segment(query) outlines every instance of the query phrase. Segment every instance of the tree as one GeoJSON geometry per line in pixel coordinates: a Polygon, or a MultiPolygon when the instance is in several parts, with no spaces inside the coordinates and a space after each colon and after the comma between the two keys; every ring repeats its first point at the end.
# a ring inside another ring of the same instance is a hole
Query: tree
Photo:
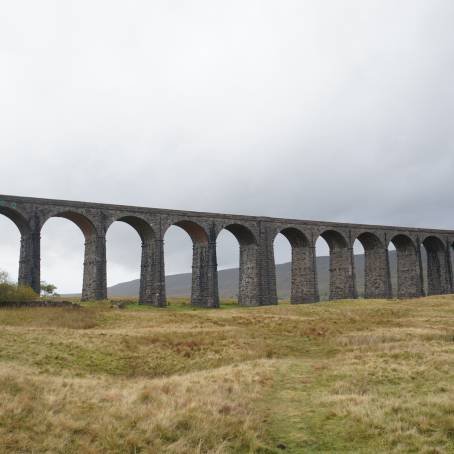
{"type": "Polygon", "coordinates": [[[55,296],[58,294],[55,292],[57,288],[55,285],[44,282],[46,281],[41,281],[40,285],[40,289],[42,293],[46,296],[55,296]]]}
{"type": "Polygon", "coordinates": [[[0,284],[6,284],[10,282],[8,273],[6,271],[0,270],[0,284]]]}

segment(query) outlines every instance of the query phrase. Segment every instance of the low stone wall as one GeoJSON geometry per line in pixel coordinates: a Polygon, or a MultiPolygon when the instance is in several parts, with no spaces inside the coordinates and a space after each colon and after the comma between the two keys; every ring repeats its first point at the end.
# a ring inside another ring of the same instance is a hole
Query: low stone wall
{"type": "Polygon", "coordinates": [[[64,301],[42,300],[32,300],[30,301],[0,301],[0,308],[20,308],[24,307],[28,308],[33,307],[67,307],[77,309],[82,307],[78,304],[68,301],[64,301]]]}

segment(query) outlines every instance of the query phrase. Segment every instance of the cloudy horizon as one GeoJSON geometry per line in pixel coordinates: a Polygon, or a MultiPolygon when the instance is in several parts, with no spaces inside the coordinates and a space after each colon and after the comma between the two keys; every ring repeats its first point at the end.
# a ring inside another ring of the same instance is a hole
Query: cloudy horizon
{"type": "MultiPolygon", "coordinates": [[[[1,194],[252,215],[435,228],[454,229],[453,195],[454,145],[454,83],[454,3],[449,0],[376,0],[214,1],[69,1],[45,0],[38,2],[20,0],[3,5],[0,20],[0,155],[2,159],[1,194]]],[[[74,224],[67,220],[51,219],[42,231],[42,278],[57,285],[61,293],[81,291],[84,237],[74,224]]],[[[108,233],[108,285],[139,277],[140,240],[131,227],[116,222],[108,233]]],[[[174,226],[165,237],[167,274],[191,271],[191,243],[185,232],[174,226]]],[[[0,268],[17,277],[19,235],[12,221],[0,215],[0,268]]],[[[219,240],[218,264],[223,268],[237,265],[238,255],[237,241],[226,232],[219,240]]],[[[276,262],[289,261],[290,247],[283,238],[276,241],[276,262]]],[[[318,255],[326,254],[326,245],[320,244],[318,255]]]]}

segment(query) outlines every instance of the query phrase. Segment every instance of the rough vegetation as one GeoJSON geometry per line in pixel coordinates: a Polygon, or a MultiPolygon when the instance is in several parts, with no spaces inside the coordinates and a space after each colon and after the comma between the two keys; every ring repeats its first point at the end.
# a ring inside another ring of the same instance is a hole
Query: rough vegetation
{"type": "Polygon", "coordinates": [[[8,274],[4,271],[0,271],[0,307],[4,303],[29,301],[34,300],[38,298],[38,296],[30,287],[18,285],[10,281],[8,274]]]}
{"type": "Polygon", "coordinates": [[[19,308],[0,309],[0,452],[43,453],[104,453],[142,452],[199,453],[249,452],[265,453],[288,452],[421,452],[434,453],[453,452],[454,446],[454,296],[402,301],[343,301],[301,306],[280,305],[276,307],[239,308],[231,301],[225,301],[220,310],[192,309],[184,299],[174,300],[167,309],[141,307],[131,301],[88,303],[78,310],[67,308],[19,308]]]}

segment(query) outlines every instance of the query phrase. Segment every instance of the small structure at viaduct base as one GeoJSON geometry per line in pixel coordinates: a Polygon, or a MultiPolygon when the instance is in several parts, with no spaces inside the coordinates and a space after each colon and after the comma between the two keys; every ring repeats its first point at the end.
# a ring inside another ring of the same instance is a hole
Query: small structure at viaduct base
{"type": "Polygon", "coordinates": [[[193,243],[192,280],[191,303],[196,306],[219,307],[216,248],[217,235],[225,228],[238,239],[240,247],[239,284],[239,304],[246,306],[277,305],[276,279],[273,243],[277,234],[281,233],[290,241],[292,252],[291,304],[319,302],[315,249],[316,239],[321,236],[328,242],[330,253],[330,300],[357,298],[353,249],[354,240],[360,240],[365,252],[365,298],[390,298],[392,294],[388,252],[388,246],[392,241],[397,251],[397,294],[399,298],[424,296],[421,245],[427,252],[428,295],[453,293],[453,281],[451,253],[454,243],[454,231],[284,219],[276,218],[194,212],[0,195],[0,213],[11,219],[21,232],[19,284],[27,285],[40,292],[40,232],[47,220],[53,217],[67,218],[81,229],[85,238],[85,252],[82,295],[82,300],[98,300],[107,298],[106,259],[106,232],[114,221],[126,222],[136,230],[142,241],[142,250],[139,303],[157,306],[166,306],[165,274],[163,246],[165,233],[171,225],[179,226],[189,234],[193,243]]]}

